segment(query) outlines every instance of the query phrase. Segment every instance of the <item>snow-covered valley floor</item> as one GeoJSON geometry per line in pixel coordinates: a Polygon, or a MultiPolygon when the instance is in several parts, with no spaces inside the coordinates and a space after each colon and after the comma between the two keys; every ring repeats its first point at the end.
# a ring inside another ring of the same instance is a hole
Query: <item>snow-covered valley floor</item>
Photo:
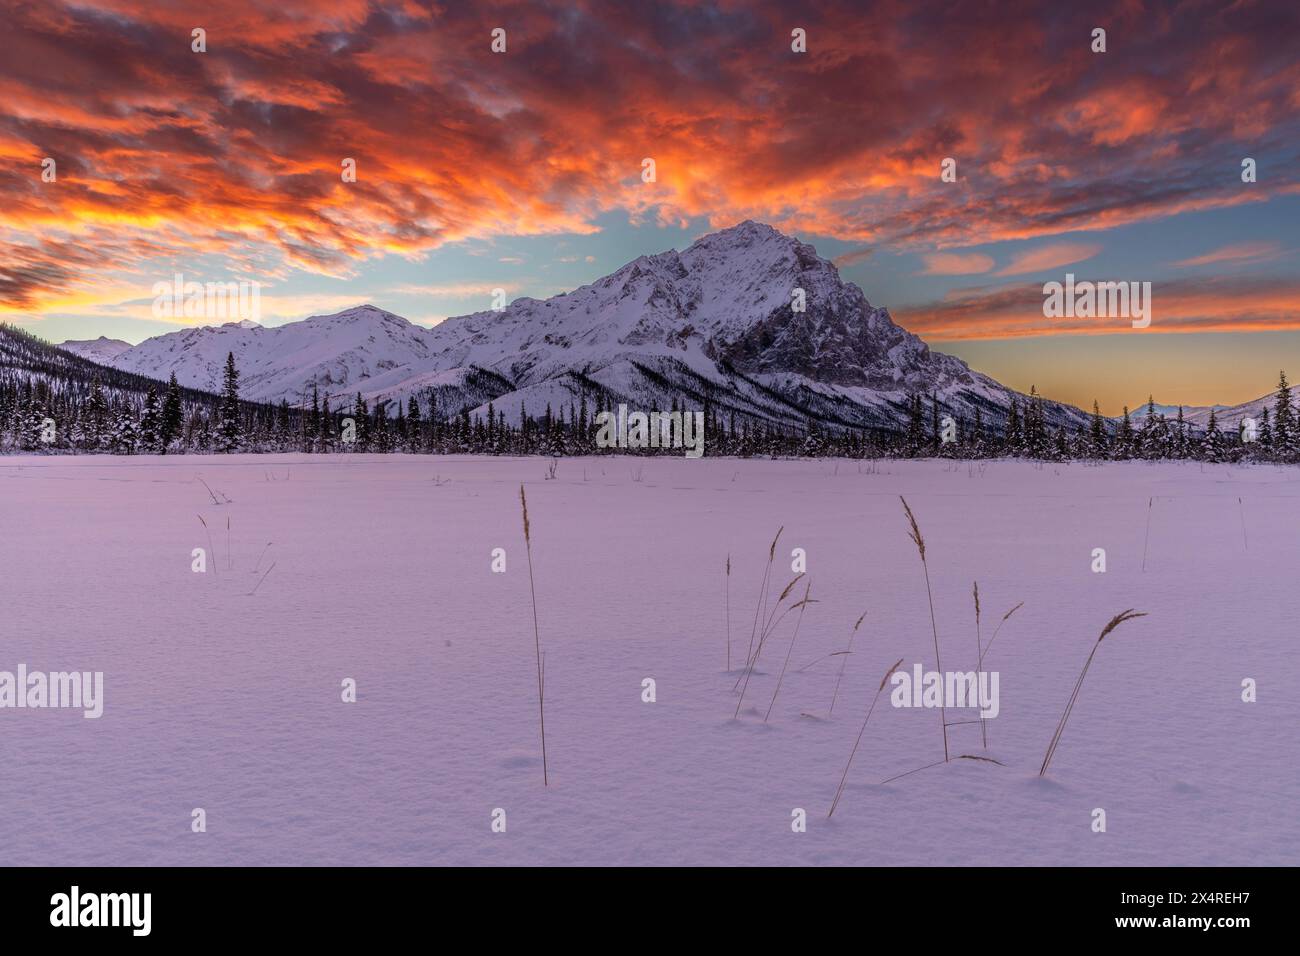
{"type": "Polygon", "coordinates": [[[548,481],[546,460],[341,456],[0,458],[0,671],[103,671],[104,716],[85,720],[77,710],[0,708],[0,864],[1300,864],[1300,633],[1300,469],[1131,463],[1094,467],[1016,463],[570,459],[548,481]],[[978,724],[950,728],[951,752],[1001,761],[956,760],[880,785],[883,780],[943,758],[939,711],[891,706],[887,687],[862,738],[834,818],[825,818],[868,706],[890,664],[935,666],[925,582],[898,496],[906,495],[925,537],[943,667],[973,670],[977,653],[971,589],[979,581],[985,643],[1004,611],[1020,602],[984,662],[1000,674],[1000,709],[982,749],[978,724]],[[767,550],[779,526],[772,597],[791,579],[791,548],[805,550],[812,595],[791,653],[792,614],[765,647],[738,719],[732,717],[767,550]],[[545,693],[549,787],[543,788],[532,611],[519,505],[519,483],[527,485],[545,693]],[[1037,774],[1053,730],[1102,625],[1127,607],[1149,613],[1110,634],[1097,653],[1045,780],[1037,774]],[[726,671],[725,565],[729,553],[732,672],[726,671]],[[206,574],[192,571],[193,549],[210,549],[206,574]],[[763,721],[788,651],[790,661],[769,719],[763,721]],[[850,656],[841,656],[856,619],[866,612],[850,656]],[[493,548],[506,549],[506,573],[492,572],[493,548]],[[191,832],[193,808],[206,811],[206,833],[191,832]],[[357,703],[342,702],[343,679],[356,680],[357,703]],[[833,714],[827,713],[841,661],[846,667],[833,714]],[[1258,701],[1241,701],[1245,678],[1258,682],[1258,701]],[[792,832],[793,809],[806,810],[807,832],[792,832]],[[1106,833],[1093,832],[1094,808],[1106,810],[1106,833]],[[492,832],[494,809],[506,810],[506,832],[492,832]],[[1107,571],[1094,573],[1094,548],[1105,548],[1107,571]],[[643,703],[643,679],[655,680],[656,702],[643,703]]]}

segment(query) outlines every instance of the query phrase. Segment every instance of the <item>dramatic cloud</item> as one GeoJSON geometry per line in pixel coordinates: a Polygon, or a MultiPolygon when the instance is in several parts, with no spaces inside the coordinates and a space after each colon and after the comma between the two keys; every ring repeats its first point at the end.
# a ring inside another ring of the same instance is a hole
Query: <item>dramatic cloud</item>
{"type": "Polygon", "coordinates": [[[1044,292],[1041,284],[1020,284],[991,288],[957,290],[941,301],[898,310],[895,316],[908,328],[924,337],[943,340],[1022,337],[1055,334],[1127,334],[1272,331],[1300,329],[1300,317],[1294,304],[1300,300],[1300,278],[1220,278],[1184,279],[1152,283],[1151,297],[1152,324],[1149,329],[1133,330],[1129,318],[1046,318],[1043,314],[1044,292]]]}
{"type": "Polygon", "coordinates": [[[191,0],[8,4],[0,40],[0,264],[0,308],[46,310],[84,305],[133,276],[146,285],[175,264],[219,263],[224,276],[357,275],[368,260],[388,255],[417,260],[444,244],[473,237],[592,233],[601,215],[619,210],[638,222],[677,222],[700,216],[721,227],[750,216],[802,234],[831,235],[868,247],[921,252],[1109,227],[1292,193],[1300,180],[1294,150],[1300,103],[1297,7],[1280,3],[1192,4],[1174,11],[1118,0],[1107,11],[1053,3],[959,4],[897,0],[882,3],[744,4],[547,2],[483,3],[191,0]],[[1260,157],[1261,181],[1245,186],[1237,173],[1244,155],[1260,157]],[[1092,54],[1089,32],[1105,22],[1112,52],[1092,54]],[[491,53],[489,31],[507,29],[508,53],[491,53]],[[807,30],[808,53],[791,53],[790,31],[807,30]],[[939,180],[944,157],[957,160],[957,183],[939,180]],[[207,53],[191,52],[193,28],[206,29],[207,53]],[[40,179],[45,157],[58,163],[55,183],[40,179]],[[655,159],[656,182],[641,182],[641,162],[655,159]],[[344,159],[356,160],[357,182],[340,178],[344,159]]]}

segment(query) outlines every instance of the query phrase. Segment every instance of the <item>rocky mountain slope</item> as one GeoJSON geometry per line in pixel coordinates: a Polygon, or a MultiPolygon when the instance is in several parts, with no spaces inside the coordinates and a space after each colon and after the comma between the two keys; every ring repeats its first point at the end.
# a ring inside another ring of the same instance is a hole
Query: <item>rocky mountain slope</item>
{"type": "MultiPolygon", "coordinates": [[[[466,407],[482,410],[490,400],[513,421],[523,406],[532,415],[579,400],[652,408],[712,406],[722,414],[799,426],[897,428],[905,421],[911,394],[936,394],[947,412],[971,420],[979,409],[987,426],[1001,426],[1015,392],[952,357],[935,352],[870,302],[812,247],[762,224],[749,221],[700,239],[685,250],[640,257],[596,282],[545,300],[520,298],[504,309],[454,317],[429,330],[371,305],[268,329],[249,323],[187,329],[153,338],[107,359],[114,367],[161,379],[174,371],[183,384],[206,390],[217,389],[226,352],[234,352],[247,399],[301,403],[314,386],[337,406],[359,392],[370,401],[433,391],[443,412],[453,414],[466,407]]],[[[1048,424],[1083,425],[1087,416],[1073,406],[1045,403],[1048,424]]]]}

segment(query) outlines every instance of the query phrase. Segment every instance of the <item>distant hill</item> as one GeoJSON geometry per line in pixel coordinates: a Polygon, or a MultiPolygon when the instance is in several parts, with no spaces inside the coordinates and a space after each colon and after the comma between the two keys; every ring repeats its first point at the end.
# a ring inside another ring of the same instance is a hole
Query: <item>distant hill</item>
{"type": "Polygon", "coordinates": [[[132,347],[130,343],[120,340],[102,336],[92,340],[70,340],[60,343],[57,347],[100,364],[108,364],[118,356],[132,347]]]}

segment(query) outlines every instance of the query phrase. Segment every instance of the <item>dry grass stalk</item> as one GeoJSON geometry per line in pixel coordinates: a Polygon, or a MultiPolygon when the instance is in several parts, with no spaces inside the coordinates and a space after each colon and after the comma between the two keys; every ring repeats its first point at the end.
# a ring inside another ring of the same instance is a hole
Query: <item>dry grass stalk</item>
{"type": "Polygon", "coordinates": [[[737,678],[737,682],[733,689],[740,688],[740,694],[734,716],[738,718],[745,694],[752,674],[761,655],[761,651],[766,641],[777,628],[786,615],[799,605],[789,607],[777,617],[777,613],[781,608],[782,603],[804,574],[800,573],[790,582],[782,592],[759,636],[756,648],[743,674],[737,678]]]}
{"type": "Polygon", "coordinates": [[[731,647],[730,624],[729,594],[729,590],[731,571],[731,565],[730,554],[728,554],[726,559],[724,595],[726,626],[727,650],[726,660],[727,662],[727,671],[730,672],[731,668],[731,647]]]}
{"type": "Polygon", "coordinates": [[[758,633],[758,625],[762,612],[766,611],[767,596],[771,570],[774,559],[776,545],[783,530],[783,525],[778,531],[769,549],[769,558],[762,579],[759,598],[756,604],[756,612],[751,631],[751,639],[746,658],[748,664],[753,654],[755,639],[758,633]]]}
{"type": "Polygon", "coordinates": [[[1146,529],[1144,539],[1144,547],[1141,569],[1144,573],[1147,557],[1147,552],[1149,540],[1149,534],[1153,501],[1153,497],[1150,497],[1148,504],[1148,514],[1146,524],[1146,529]]]}
{"type": "Polygon", "coordinates": [[[1146,612],[1139,612],[1129,609],[1118,614],[1104,627],[1092,649],[1077,680],[1066,707],[1053,735],[1040,770],[1040,777],[1045,776],[1062,734],[1094,656],[1106,636],[1116,629],[1119,625],[1135,618],[1146,616],[1146,612]]]}
{"type": "Polygon", "coordinates": [[[276,565],[276,562],[273,562],[259,579],[253,589],[249,592],[249,596],[255,595],[260,586],[276,565]]]}
{"type": "Polygon", "coordinates": [[[756,666],[767,638],[774,632],[776,626],[793,607],[788,608],[777,617],[784,601],[796,584],[803,576],[802,571],[784,588],[771,612],[764,621],[758,635],[758,640],[747,660],[746,670],[739,675],[733,685],[733,691],[739,688],[747,673],[756,666]]]}
{"type": "Polygon", "coordinates": [[[965,759],[983,762],[987,762],[996,764],[1000,766],[1006,766],[1003,763],[993,758],[975,755],[965,754],[966,755],[961,755],[956,759],[965,759]]]}
{"type": "Polygon", "coordinates": [[[802,673],[806,671],[816,664],[823,660],[829,659],[838,656],[842,657],[847,655],[851,652],[845,651],[836,651],[828,654],[819,656],[801,667],[797,669],[796,673],[802,673]]]}
{"type": "Polygon", "coordinates": [[[530,592],[532,601],[539,696],[539,717],[543,761],[544,787],[549,785],[544,719],[544,683],[538,623],[537,609],[531,552],[531,542],[530,525],[524,488],[521,483],[520,492],[523,525],[529,572],[530,592]]]}
{"type": "Polygon", "coordinates": [[[214,505],[219,505],[222,503],[213,492],[211,488],[207,484],[201,477],[196,475],[196,478],[202,483],[209,494],[214,505]]]}
{"type": "Polygon", "coordinates": [[[833,693],[832,701],[829,709],[829,713],[833,713],[833,709],[837,698],[839,688],[844,670],[847,663],[847,658],[851,653],[852,644],[855,636],[867,614],[865,610],[855,624],[850,636],[847,648],[846,649],[837,678],[833,693]]]}
{"type": "MultiPolygon", "coordinates": [[[[943,673],[941,662],[931,587],[928,572],[925,541],[910,507],[904,498],[900,496],[910,527],[909,536],[916,546],[923,566],[936,656],[936,671],[943,673]]],[[[949,761],[949,751],[947,733],[946,710],[941,702],[941,727],[942,727],[945,762],[949,761]]]]}
{"type": "Polygon", "coordinates": [[[260,568],[260,564],[267,552],[274,542],[268,541],[263,551],[259,556],[254,568],[251,573],[256,573],[260,568]]]}
{"type": "Polygon", "coordinates": [[[979,660],[979,669],[982,670],[984,658],[992,646],[1006,621],[1017,611],[1025,605],[1023,601],[1013,607],[1003,615],[991,638],[989,643],[984,647],[979,660]]]}
{"type": "MultiPolygon", "coordinates": [[[[982,647],[977,667],[977,673],[983,670],[983,660],[992,646],[1006,621],[1024,605],[1023,601],[1013,607],[1004,614],[998,624],[988,644],[982,647]]],[[[987,750],[987,726],[986,719],[981,715],[980,720],[983,747],[987,750]]],[[[985,702],[980,698],[979,702],[982,707],[985,702]]],[[[977,606],[977,629],[978,627],[978,604],[977,606]]]]}
{"type": "Polygon", "coordinates": [[[936,761],[936,762],[895,775],[880,782],[879,786],[883,786],[902,778],[942,765],[948,761],[936,761]]]}
{"type": "Polygon", "coordinates": [[[829,820],[837,806],[846,782],[848,773],[865,730],[881,693],[892,674],[901,666],[904,659],[900,658],[886,673],[882,679],[865,718],[847,762],[833,802],[828,814],[829,820]]]}
{"type": "Polygon", "coordinates": [[[805,596],[803,600],[792,606],[791,610],[798,608],[799,612],[791,642],[787,652],[787,656],[783,664],[773,696],[764,717],[764,722],[766,723],[776,701],[792,652],[807,605],[813,603],[810,599],[811,580],[809,580],[805,592],[805,596]]]}
{"type": "MultiPolygon", "coordinates": [[[[979,663],[982,662],[983,654],[980,630],[980,616],[981,612],[977,580],[973,585],[973,593],[977,639],[977,682],[978,678],[979,663]]],[[[980,724],[981,728],[982,746],[987,750],[987,739],[984,719],[981,717],[980,724]]],[[[982,707],[985,702],[978,698],[978,682],[977,684],[977,701],[982,707]]]]}
{"type": "Polygon", "coordinates": [[[214,575],[215,576],[218,569],[215,557],[215,553],[212,543],[211,533],[210,529],[202,515],[197,515],[206,532],[207,538],[209,544],[208,555],[212,558],[214,575]]]}

